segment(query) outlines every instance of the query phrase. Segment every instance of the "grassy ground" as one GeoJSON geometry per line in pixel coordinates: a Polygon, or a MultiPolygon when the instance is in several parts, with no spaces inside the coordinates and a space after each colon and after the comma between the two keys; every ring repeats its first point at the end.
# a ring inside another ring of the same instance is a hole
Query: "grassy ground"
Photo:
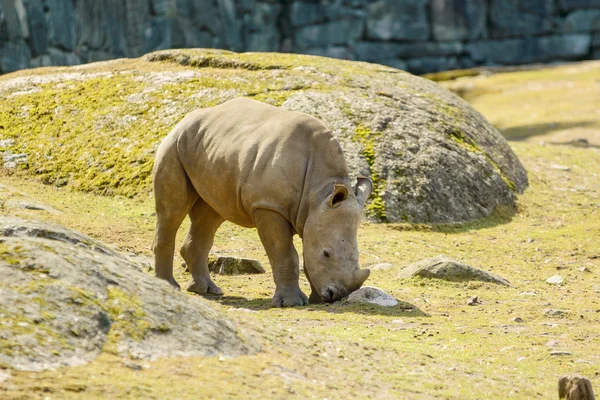
{"type": "MultiPolygon", "coordinates": [[[[11,372],[11,377],[0,384],[0,397],[12,399],[49,398],[316,398],[507,399],[555,398],[558,376],[577,372],[590,378],[597,387],[600,373],[600,278],[600,149],[546,144],[555,132],[536,132],[536,140],[510,142],[529,172],[531,186],[519,200],[517,215],[498,211],[489,219],[459,226],[363,225],[359,232],[362,265],[391,261],[393,270],[374,271],[366,284],[380,287],[403,301],[399,307],[385,308],[339,304],[275,310],[268,307],[274,288],[271,273],[261,276],[215,277],[227,296],[208,301],[257,337],[263,345],[263,353],[233,359],[211,358],[164,359],[153,362],[127,361],[106,354],[86,366],[36,373],[11,372]],[[479,282],[455,283],[417,279],[403,281],[395,276],[401,267],[411,262],[442,253],[503,276],[515,285],[513,289],[479,282]],[[565,279],[563,285],[553,286],[544,281],[557,273],[565,279]],[[471,307],[466,301],[475,294],[483,302],[471,307]],[[561,316],[546,315],[548,309],[565,310],[561,316]],[[550,355],[557,350],[569,352],[565,355],[550,355]],[[130,362],[143,367],[134,370],[130,362]]],[[[26,195],[41,200],[64,213],[4,209],[0,212],[56,221],[84,232],[127,251],[148,256],[153,233],[152,199],[103,197],[40,185],[18,174],[10,176],[1,176],[0,202],[26,195]]],[[[571,74],[574,81],[587,79],[587,85],[573,83],[570,89],[554,90],[557,80],[556,70],[518,73],[463,79],[460,84],[473,88],[462,92],[486,117],[506,131],[527,121],[518,102],[533,96],[537,114],[546,116],[530,123],[559,123],[570,115],[581,121],[580,111],[593,99],[586,86],[596,83],[597,66],[588,74],[571,74]],[[549,89],[546,95],[525,94],[523,87],[535,82],[549,89]],[[503,106],[487,107],[496,101],[503,106]],[[509,97],[521,91],[521,97],[509,97]]],[[[217,253],[257,257],[268,268],[268,262],[255,231],[226,224],[219,230],[214,249],[217,253]]],[[[590,108],[585,113],[591,122],[588,131],[578,130],[578,126],[562,129],[573,137],[587,137],[592,143],[600,117],[590,108]]],[[[182,284],[190,278],[179,268],[177,278],[182,284]]],[[[308,283],[303,279],[302,288],[309,293],[308,283]]]]}

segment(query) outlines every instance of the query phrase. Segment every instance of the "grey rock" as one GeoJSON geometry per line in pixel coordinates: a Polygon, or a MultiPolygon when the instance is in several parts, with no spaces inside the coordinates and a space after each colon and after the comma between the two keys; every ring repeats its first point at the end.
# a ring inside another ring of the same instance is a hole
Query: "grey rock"
{"type": "Polygon", "coordinates": [[[272,52],[279,50],[279,44],[280,38],[278,32],[274,29],[268,30],[270,31],[252,33],[248,34],[246,41],[246,50],[249,51],[272,52]]]}
{"type": "Polygon", "coordinates": [[[52,66],[52,60],[49,55],[45,54],[38,57],[30,59],[30,67],[33,68],[52,66]]]}
{"type": "Polygon", "coordinates": [[[389,263],[380,263],[367,267],[371,270],[382,270],[382,271],[391,269],[392,267],[393,269],[393,264],[389,263]]]}
{"type": "Polygon", "coordinates": [[[231,356],[251,353],[259,349],[252,339],[244,337],[233,324],[203,302],[199,297],[189,296],[174,290],[166,282],[147,275],[127,259],[92,239],[61,226],[0,216],[0,245],[2,249],[0,260],[0,332],[6,351],[0,352],[0,364],[19,370],[36,371],[64,366],[73,366],[91,361],[104,350],[130,358],[151,359],[170,356],[208,356],[220,354],[231,356]]]}
{"type": "Polygon", "coordinates": [[[351,293],[348,297],[348,303],[366,303],[375,304],[380,306],[389,307],[395,306],[398,304],[398,300],[393,297],[382,290],[375,287],[363,286],[363,287],[351,293]]]}
{"type": "Polygon", "coordinates": [[[479,39],[485,37],[486,33],[487,7],[487,2],[482,2],[478,0],[431,0],[431,14],[433,37],[438,40],[443,41],[479,39]]]}
{"type": "Polygon", "coordinates": [[[293,27],[320,23],[326,20],[325,10],[325,5],[320,3],[307,3],[299,1],[296,1],[292,3],[290,10],[290,21],[293,27]]]}
{"type": "Polygon", "coordinates": [[[354,20],[342,20],[338,21],[334,21],[321,24],[302,27],[295,32],[295,45],[298,50],[346,44],[351,41],[356,40],[362,35],[363,29],[363,25],[354,20]]]}
{"type": "Polygon", "coordinates": [[[468,299],[467,304],[467,305],[472,306],[478,305],[482,303],[478,297],[479,296],[472,296],[468,299]]]}
{"type": "Polygon", "coordinates": [[[564,281],[564,279],[559,275],[555,275],[547,279],[546,280],[547,283],[555,285],[559,285],[563,283],[564,281]]]}
{"type": "Polygon", "coordinates": [[[525,321],[520,317],[516,317],[512,320],[515,322],[519,323],[523,323],[525,321]]]}
{"type": "Polygon", "coordinates": [[[10,199],[3,203],[3,207],[6,209],[22,209],[38,211],[46,211],[53,214],[63,214],[57,210],[52,207],[42,203],[34,201],[13,199],[10,199]]]}
{"type": "Polygon", "coordinates": [[[252,259],[240,258],[221,256],[216,257],[214,256],[210,256],[208,261],[209,269],[212,272],[217,274],[230,275],[253,274],[265,273],[265,269],[258,260],[252,259]]]}
{"type": "Polygon", "coordinates": [[[561,10],[568,11],[573,10],[579,8],[600,8],[600,0],[558,0],[558,4],[560,5],[561,10]]]}
{"type": "Polygon", "coordinates": [[[47,0],[43,3],[48,9],[47,22],[48,20],[48,38],[49,44],[67,50],[74,50],[76,46],[75,25],[75,11],[73,7],[74,2],[70,1],[56,0],[47,0]]]}
{"type": "Polygon", "coordinates": [[[563,356],[572,355],[572,352],[568,351],[560,350],[554,350],[550,352],[551,357],[552,356],[563,356]]]}
{"type": "Polygon", "coordinates": [[[243,49],[241,35],[237,21],[237,14],[234,0],[218,0],[219,11],[222,17],[224,32],[224,36],[225,42],[228,48],[234,51],[239,51],[243,49]]]}
{"type": "Polygon", "coordinates": [[[0,72],[5,73],[13,72],[21,69],[28,68],[30,65],[31,53],[29,48],[25,42],[21,40],[4,43],[4,45],[0,47],[0,72]]]}
{"type": "Polygon", "coordinates": [[[472,59],[479,62],[506,64],[518,64],[549,61],[553,59],[569,60],[582,58],[589,52],[591,43],[591,34],[565,34],[563,35],[547,36],[539,38],[533,38],[498,40],[482,41],[471,42],[466,45],[466,50],[472,59]]]}
{"type": "Polygon", "coordinates": [[[536,34],[541,34],[550,32],[553,27],[552,17],[554,12],[554,0],[530,0],[526,1],[514,0],[491,0],[489,13],[490,17],[490,36],[496,38],[502,38],[536,34]]]}
{"type": "Polygon", "coordinates": [[[25,11],[23,0],[4,0],[0,3],[0,7],[4,16],[4,22],[6,31],[5,36],[8,41],[28,38],[29,32],[26,20],[25,11]]]}
{"type": "Polygon", "coordinates": [[[427,40],[429,37],[429,26],[427,12],[427,3],[419,0],[405,0],[401,2],[390,0],[380,0],[367,4],[367,36],[372,39],[387,40],[427,40]]]}
{"type": "Polygon", "coordinates": [[[560,26],[560,31],[565,32],[579,32],[600,31],[600,10],[577,10],[567,16],[560,26]]]}
{"type": "Polygon", "coordinates": [[[69,66],[81,64],[81,61],[78,56],[70,52],[64,52],[58,49],[52,47],[48,49],[48,54],[51,61],[52,65],[65,66],[69,66]]]}
{"type": "Polygon", "coordinates": [[[26,164],[27,162],[27,154],[22,153],[20,154],[14,154],[10,151],[8,151],[3,154],[4,166],[4,168],[8,169],[12,169],[16,168],[19,164],[26,164]]]}
{"type": "Polygon", "coordinates": [[[453,281],[462,281],[475,280],[494,283],[506,286],[513,286],[510,282],[503,278],[483,270],[466,265],[445,256],[440,256],[423,260],[409,265],[402,269],[398,276],[405,279],[417,276],[425,278],[435,278],[453,281]]]}
{"type": "Polygon", "coordinates": [[[27,3],[27,20],[30,36],[30,47],[33,58],[34,57],[44,54],[48,47],[48,32],[46,20],[41,0],[29,0],[27,3]]]}
{"type": "Polygon", "coordinates": [[[569,314],[569,311],[567,310],[553,309],[545,309],[543,313],[547,316],[553,316],[551,317],[558,316],[569,314]]]}
{"type": "Polygon", "coordinates": [[[591,34],[581,34],[570,34],[551,36],[541,38],[539,42],[540,46],[541,52],[545,54],[543,61],[548,61],[552,59],[573,60],[580,59],[589,53],[592,40],[591,34]]]}
{"type": "Polygon", "coordinates": [[[477,62],[484,63],[513,64],[531,63],[545,60],[545,56],[541,51],[537,39],[533,38],[518,39],[496,40],[475,41],[468,43],[465,47],[467,52],[471,58],[477,62]]]}
{"type": "Polygon", "coordinates": [[[600,30],[599,32],[595,32],[593,36],[592,45],[594,47],[600,47],[600,30]]]}
{"type": "Polygon", "coordinates": [[[563,171],[567,172],[571,170],[571,168],[570,167],[558,164],[551,164],[550,167],[550,169],[559,170],[559,171],[563,171]]]}

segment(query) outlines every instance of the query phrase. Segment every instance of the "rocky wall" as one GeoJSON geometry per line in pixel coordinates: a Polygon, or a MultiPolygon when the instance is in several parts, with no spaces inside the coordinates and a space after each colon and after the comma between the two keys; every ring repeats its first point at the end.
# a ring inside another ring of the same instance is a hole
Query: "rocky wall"
{"type": "Polygon", "coordinates": [[[0,0],[0,74],[25,68],[54,65],[70,65],[124,57],[136,57],[157,49],[202,47],[230,49],[236,51],[274,51],[303,53],[380,63],[417,73],[489,65],[507,65],[600,58],[600,0],[156,0],[0,0]]]}

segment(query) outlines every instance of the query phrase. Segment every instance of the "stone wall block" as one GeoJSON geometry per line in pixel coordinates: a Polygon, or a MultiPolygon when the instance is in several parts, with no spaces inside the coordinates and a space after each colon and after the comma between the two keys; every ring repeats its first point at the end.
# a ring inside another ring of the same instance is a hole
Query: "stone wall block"
{"type": "Polygon", "coordinates": [[[305,49],[347,44],[359,39],[363,32],[363,24],[358,20],[349,19],[345,20],[335,21],[317,25],[306,26],[297,30],[295,34],[295,49],[301,51],[305,49]]]}
{"type": "Polygon", "coordinates": [[[5,32],[3,36],[5,36],[7,41],[10,40],[16,40],[26,38],[30,35],[29,34],[26,18],[26,12],[22,0],[1,0],[0,5],[2,11],[4,23],[3,23],[5,32]]]}
{"type": "Polygon", "coordinates": [[[443,41],[480,39],[486,37],[487,2],[476,0],[431,0],[431,18],[433,37],[437,40],[443,41]]]}
{"type": "Polygon", "coordinates": [[[525,38],[523,39],[489,40],[472,42],[467,44],[465,48],[467,53],[474,61],[484,64],[497,64],[508,65],[515,64],[539,62],[543,61],[544,56],[541,52],[537,40],[533,38],[525,38]]]}
{"type": "Polygon", "coordinates": [[[93,49],[102,49],[105,42],[105,25],[107,5],[106,0],[78,0],[76,4],[76,16],[75,21],[77,41],[77,48],[87,47],[93,49]]]}
{"type": "Polygon", "coordinates": [[[31,52],[34,57],[45,53],[48,47],[48,33],[46,20],[41,0],[29,0],[27,4],[27,21],[30,37],[30,46],[31,52]]]}
{"type": "Polygon", "coordinates": [[[138,57],[144,54],[144,41],[145,29],[150,18],[150,8],[147,0],[125,0],[125,19],[126,23],[125,28],[125,55],[129,57],[138,57]]]}
{"type": "Polygon", "coordinates": [[[559,30],[562,32],[579,32],[600,31],[600,9],[592,9],[590,10],[578,10],[568,15],[561,25],[559,30]]]}
{"type": "Polygon", "coordinates": [[[594,47],[600,47],[600,30],[599,32],[595,32],[593,36],[592,45],[594,47]]]}
{"type": "Polygon", "coordinates": [[[308,3],[300,1],[296,1],[292,3],[290,10],[290,21],[292,26],[296,27],[320,23],[325,22],[325,18],[326,18],[324,5],[317,3],[308,3]]]}
{"type": "Polygon", "coordinates": [[[451,70],[460,68],[460,65],[456,57],[425,57],[421,58],[408,59],[407,64],[408,68],[412,73],[421,74],[440,71],[447,70],[451,70]]]}
{"type": "Polygon", "coordinates": [[[0,47],[0,73],[7,73],[30,67],[31,52],[26,42],[21,39],[4,43],[2,47],[0,47]]]}
{"type": "Polygon", "coordinates": [[[491,25],[489,29],[491,37],[496,38],[504,38],[533,35],[537,35],[551,32],[553,28],[554,0],[491,0],[489,15],[491,25]]]}
{"type": "Polygon", "coordinates": [[[573,34],[557,35],[540,38],[539,42],[541,51],[546,56],[543,61],[558,60],[578,60],[586,57],[591,50],[592,35],[590,34],[577,33],[579,34],[573,34]]]}
{"type": "Polygon", "coordinates": [[[429,28],[427,8],[427,2],[420,0],[381,0],[367,4],[367,34],[368,38],[382,40],[427,40],[429,37],[429,28]]]}
{"type": "Polygon", "coordinates": [[[354,50],[358,60],[372,61],[381,59],[396,58],[421,57],[437,56],[458,55],[464,51],[464,45],[460,41],[440,42],[395,43],[375,42],[366,42],[362,41],[354,44],[354,50]]]}
{"type": "Polygon", "coordinates": [[[566,11],[570,11],[575,9],[584,8],[600,8],[600,0],[558,0],[558,4],[561,10],[566,11]]]}
{"type": "Polygon", "coordinates": [[[237,18],[236,5],[234,0],[218,0],[218,5],[224,29],[223,36],[224,42],[228,48],[234,51],[243,51],[243,44],[237,18]]]}
{"type": "MultiPolygon", "coordinates": [[[[49,44],[53,46],[72,51],[76,48],[76,41],[75,28],[76,24],[75,17],[75,10],[72,1],[56,0],[45,0],[44,4],[48,9],[47,15],[49,44]]],[[[122,12],[119,8],[119,4],[115,4],[114,13],[122,12]]],[[[119,33],[112,31],[111,36],[117,35],[119,33]]]]}

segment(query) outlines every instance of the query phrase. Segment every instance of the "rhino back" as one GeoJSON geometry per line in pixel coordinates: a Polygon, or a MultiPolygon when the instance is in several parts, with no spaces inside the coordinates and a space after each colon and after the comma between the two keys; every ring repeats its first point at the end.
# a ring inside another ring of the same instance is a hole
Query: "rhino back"
{"type": "Polygon", "coordinates": [[[254,226],[252,213],[259,208],[275,210],[283,215],[295,226],[302,201],[308,201],[305,192],[315,184],[332,176],[348,177],[347,167],[339,144],[320,121],[305,114],[283,110],[250,99],[235,99],[216,107],[197,111],[182,121],[178,141],[178,153],[184,169],[199,195],[225,219],[243,226],[254,226]]]}

